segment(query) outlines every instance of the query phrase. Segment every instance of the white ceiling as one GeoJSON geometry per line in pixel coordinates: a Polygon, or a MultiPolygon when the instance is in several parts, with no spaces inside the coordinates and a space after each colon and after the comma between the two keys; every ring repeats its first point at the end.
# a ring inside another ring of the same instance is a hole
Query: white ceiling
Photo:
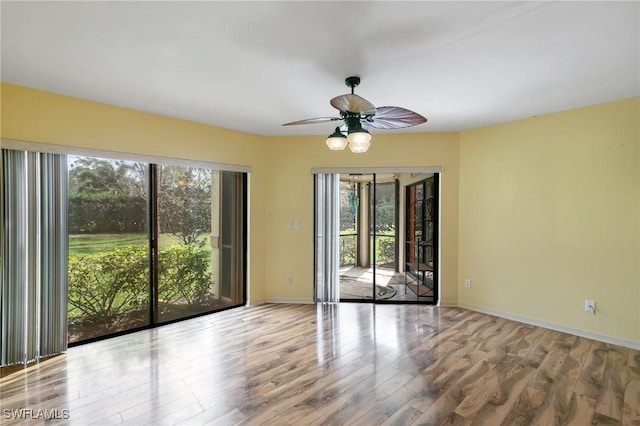
{"type": "Polygon", "coordinates": [[[411,109],[429,118],[428,123],[406,130],[414,132],[463,130],[640,95],[640,2],[425,2],[328,2],[166,2],[1,2],[1,77],[3,81],[121,106],[263,135],[331,134],[334,123],[282,127],[281,123],[308,118],[337,115],[328,99],[349,91],[343,80],[350,75],[360,75],[363,81],[355,92],[378,106],[393,105],[411,109]]]}

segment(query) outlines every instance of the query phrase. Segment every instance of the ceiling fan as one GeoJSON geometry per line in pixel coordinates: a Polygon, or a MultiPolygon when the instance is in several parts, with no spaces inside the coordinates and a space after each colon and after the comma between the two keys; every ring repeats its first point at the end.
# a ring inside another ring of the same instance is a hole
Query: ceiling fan
{"type": "Polygon", "coordinates": [[[336,128],[334,133],[328,137],[326,143],[331,150],[342,150],[348,145],[352,152],[364,152],[369,148],[371,136],[366,127],[381,129],[396,129],[414,126],[424,123],[428,120],[419,114],[404,108],[393,106],[385,106],[376,108],[371,102],[354,93],[354,88],[360,84],[360,77],[352,76],[345,79],[345,84],[351,88],[351,93],[337,96],[330,100],[330,104],[340,112],[340,117],[321,117],[301,120],[282,124],[284,126],[319,123],[344,120],[344,125],[336,128]]]}

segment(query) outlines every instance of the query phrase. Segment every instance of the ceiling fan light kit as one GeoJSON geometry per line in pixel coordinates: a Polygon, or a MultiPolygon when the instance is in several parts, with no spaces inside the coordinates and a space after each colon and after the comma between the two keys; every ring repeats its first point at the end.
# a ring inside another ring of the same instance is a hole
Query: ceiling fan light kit
{"type": "Polygon", "coordinates": [[[367,151],[370,145],[371,135],[367,130],[360,128],[349,132],[347,137],[348,145],[351,151],[355,153],[362,153],[367,151]]]}
{"type": "Polygon", "coordinates": [[[346,148],[348,143],[347,138],[341,131],[337,126],[335,132],[328,137],[326,141],[327,146],[332,150],[342,150],[346,148]]]}
{"type": "Polygon", "coordinates": [[[370,102],[354,93],[354,88],[360,84],[360,77],[352,76],[345,79],[345,84],[351,88],[351,93],[338,96],[331,99],[330,104],[340,111],[340,117],[321,117],[296,121],[283,124],[283,126],[318,123],[342,120],[346,123],[341,130],[339,126],[325,141],[330,150],[344,150],[348,144],[351,151],[355,153],[362,153],[367,151],[370,146],[371,134],[362,126],[380,129],[396,129],[414,126],[424,123],[428,120],[421,115],[401,107],[387,106],[377,108],[370,102]]]}

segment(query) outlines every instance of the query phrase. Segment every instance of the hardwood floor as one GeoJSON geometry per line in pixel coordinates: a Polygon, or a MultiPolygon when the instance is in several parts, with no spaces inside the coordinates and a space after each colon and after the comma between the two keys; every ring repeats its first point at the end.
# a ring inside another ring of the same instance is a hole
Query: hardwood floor
{"type": "Polygon", "coordinates": [[[72,348],[69,352],[21,371],[5,370],[0,381],[0,424],[44,424],[44,417],[55,417],[46,424],[109,425],[167,424],[322,425],[478,425],[590,425],[640,425],[640,352],[461,309],[411,305],[342,304],[338,306],[317,307],[313,305],[266,305],[222,312],[176,324],[72,348]],[[16,419],[13,410],[17,413],[37,418],[24,422],[16,419]]]}

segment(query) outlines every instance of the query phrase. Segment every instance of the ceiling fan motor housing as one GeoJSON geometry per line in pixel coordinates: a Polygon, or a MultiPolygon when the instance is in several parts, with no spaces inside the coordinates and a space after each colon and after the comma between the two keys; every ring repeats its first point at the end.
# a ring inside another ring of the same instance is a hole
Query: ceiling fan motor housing
{"type": "Polygon", "coordinates": [[[350,132],[357,129],[361,128],[361,118],[362,118],[360,114],[350,113],[346,113],[344,116],[344,120],[347,128],[347,132],[350,132]]]}

